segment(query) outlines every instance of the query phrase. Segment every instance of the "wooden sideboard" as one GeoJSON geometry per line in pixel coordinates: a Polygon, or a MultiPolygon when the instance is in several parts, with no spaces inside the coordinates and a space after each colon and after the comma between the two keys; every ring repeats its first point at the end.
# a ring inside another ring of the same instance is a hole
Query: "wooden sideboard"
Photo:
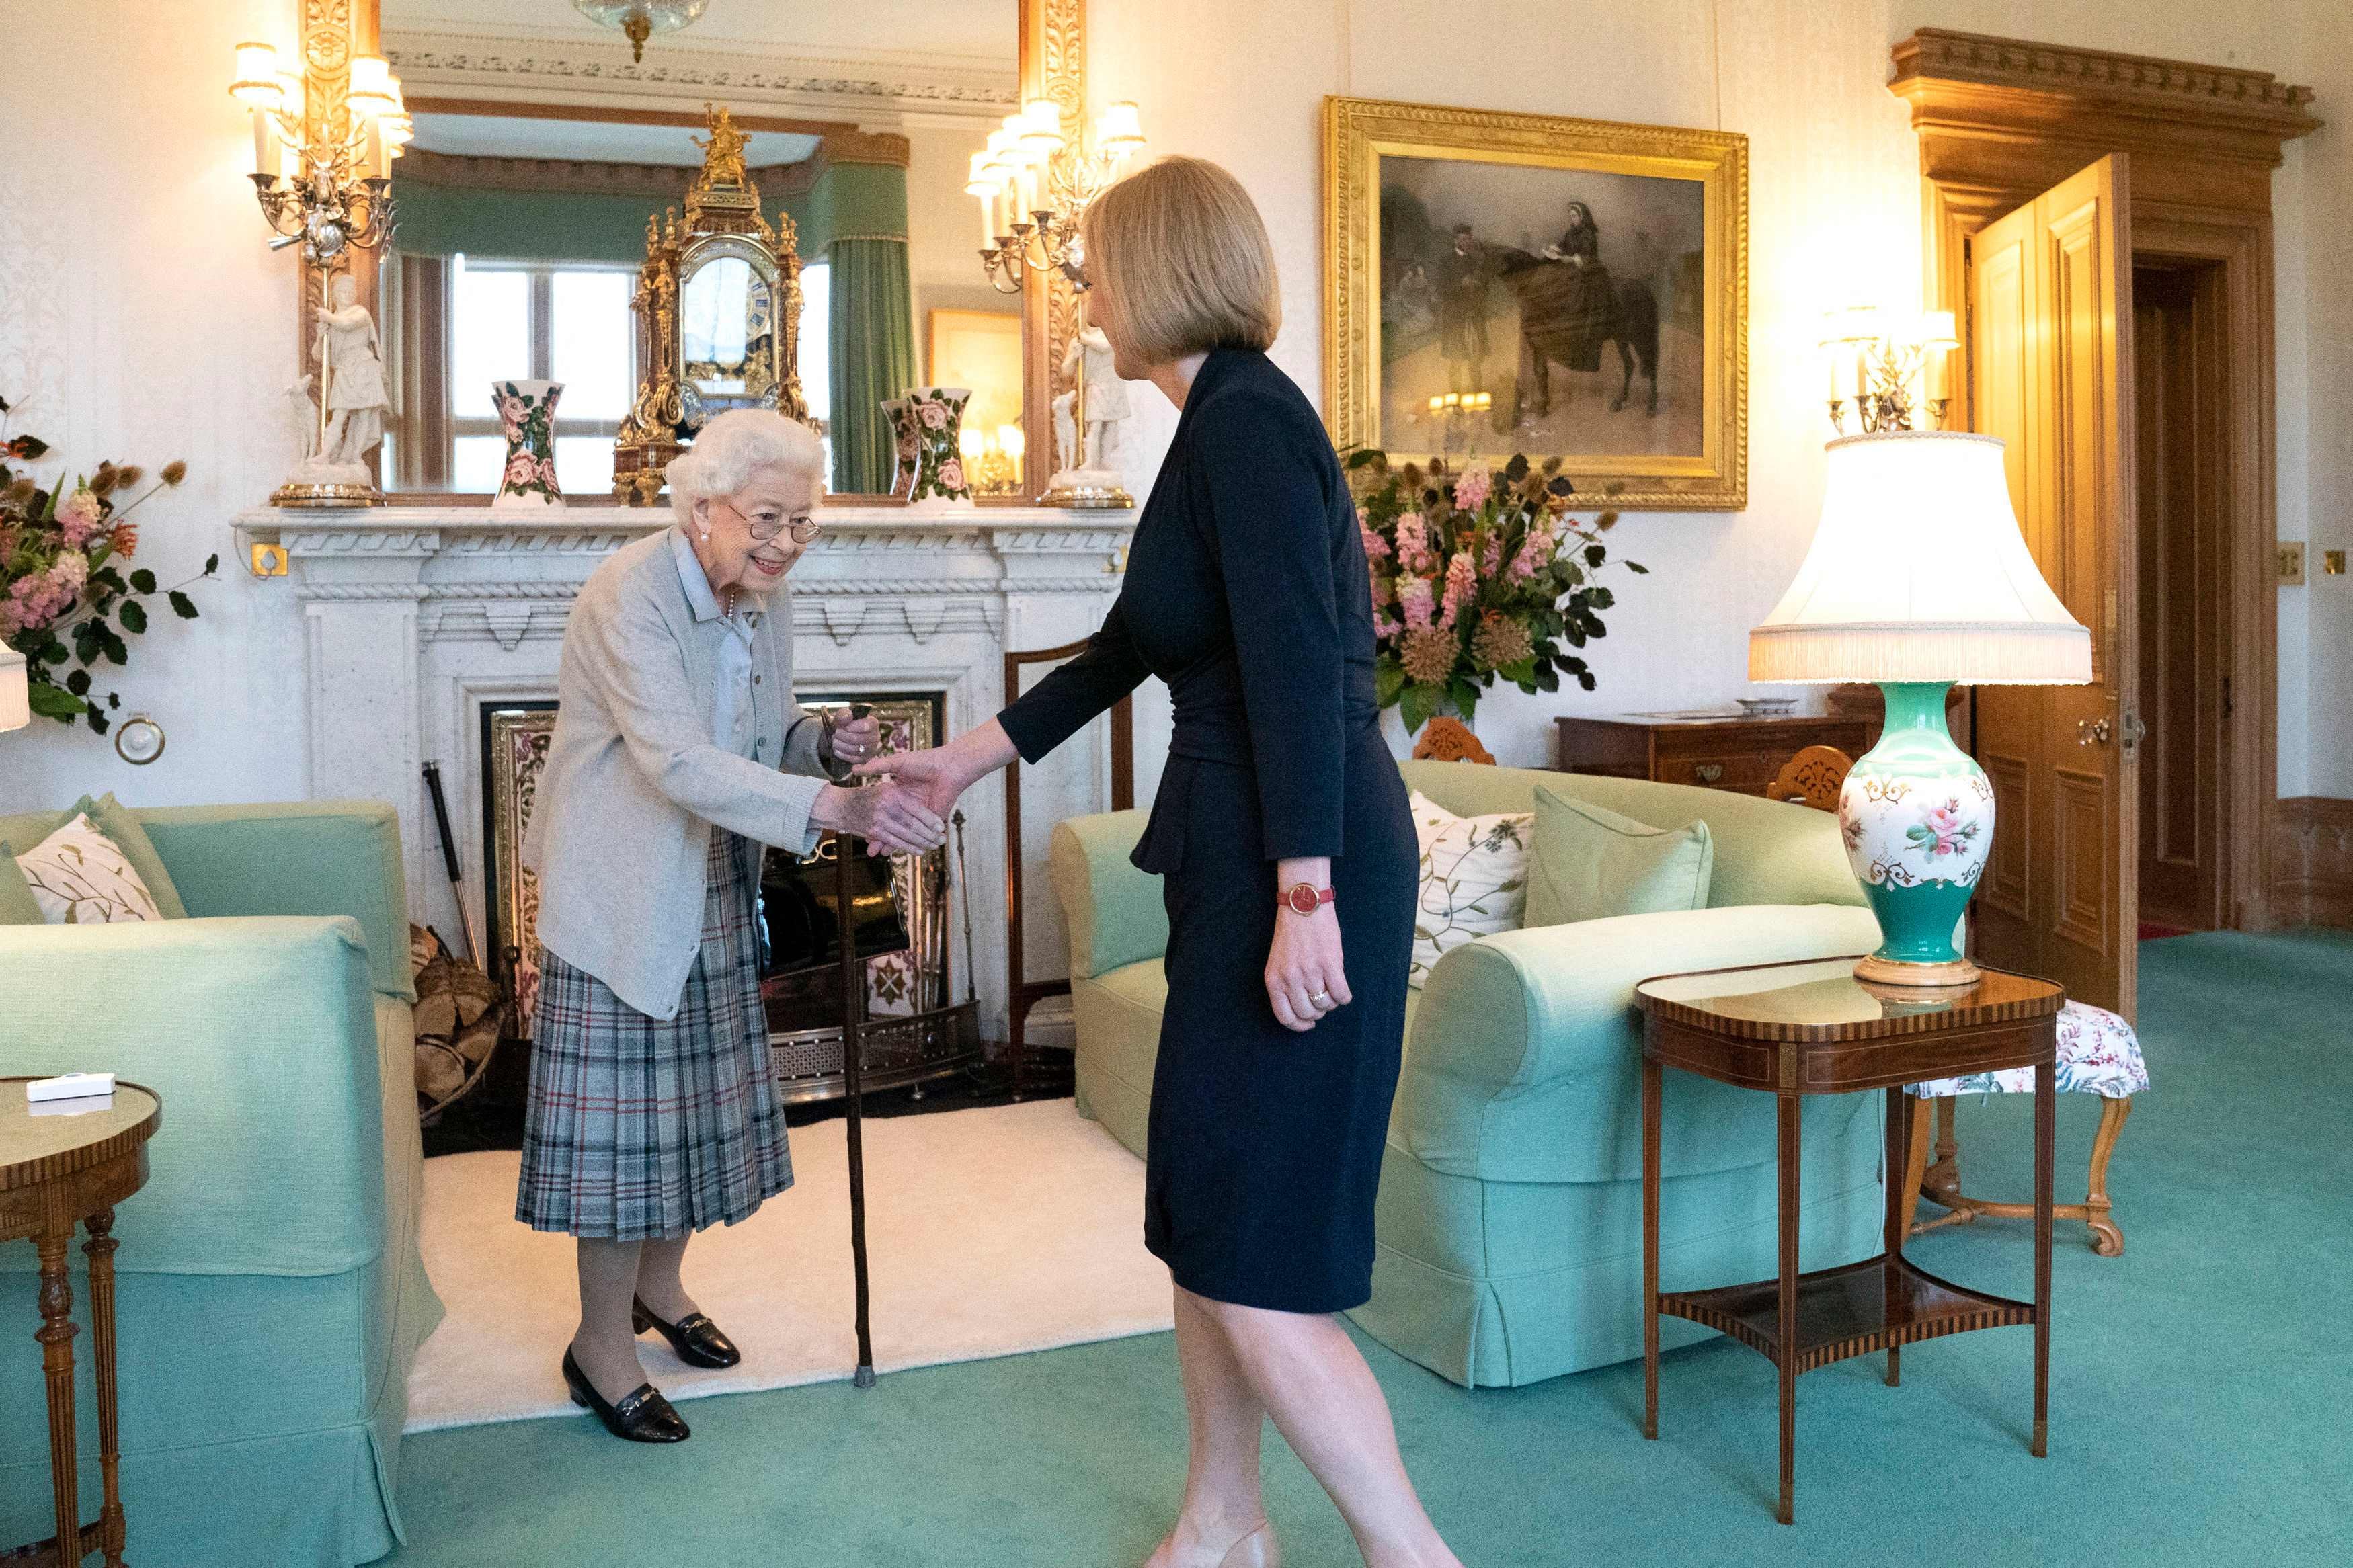
{"type": "Polygon", "coordinates": [[[1682,718],[1635,714],[1604,719],[1560,717],[1556,721],[1554,765],[1562,771],[1697,785],[1759,795],[1789,757],[1808,745],[1833,746],[1853,758],[1867,750],[1872,726],[1862,719],[1837,717],[1724,717],[1682,718]]]}

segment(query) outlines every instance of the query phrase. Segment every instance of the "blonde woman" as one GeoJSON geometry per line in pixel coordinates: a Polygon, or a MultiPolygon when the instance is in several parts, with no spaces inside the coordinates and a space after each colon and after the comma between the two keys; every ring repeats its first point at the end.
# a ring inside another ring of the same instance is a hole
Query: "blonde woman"
{"type": "Polygon", "coordinates": [[[1169,1266],[1192,1450],[1184,1504],[1147,1568],[1268,1568],[1281,1557],[1260,1496],[1261,1427],[1269,1417],[1332,1496],[1372,1568],[1458,1568],[1407,1479],[1382,1392],[1335,1315],[1369,1299],[1375,1195],[1400,1057],[1419,859],[1404,784],[1377,731],[1369,575],[1350,491],[1319,419],[1302,393],[1264,354],[1280,324],[1279,280],[1261,217],[1240,184],[1216,164],[1177,157],[1151,165],[1108,190],[1084,216],[1088,315],[1108,337],[1120,377],[1154,383],[1181,411],[1177,429],[1136,529],[1123,593],[1087,650],[992,720],[939,750],[863,766],[922,787],[935,816],[987,771],[1042,756],[1151,675],[1168,682],[1176,713],[1170,756],[1134,864],[1165,876],[1168,994],[1149,1116],[1145,1243],[1169,1266]]]}
{"type": "Polygon", "coordinates": [[[539,875],[542,967],[516,1215],[527,1226],[576,1237],[581,1320],[561,1364],[571,1395],[617,1436],[638,1442],[684,1441],[688,1426],[643,1373],[636,1339],[657,1330],[689,1366],[733,1366],[741,1352],[687,1292],[681,1268],[694,1232],[744,1219],[793,1180],[785,1122],[770,1069],[754,924],[762,844],[806,854],[830,827],[893,850],[923,851],[942,841],[941,820],[904,790],[843,787],[850,765],[878,754],[877,721],[828,721],[802,709],[793,698],[791,616],[779,590],[816,533],[822,448],[808,429],[771,411],[722,414],[668,469],[675,525],[620,550],[589,577],[567,622],[559,674],[560,710],[526,843],[525,862],[539,875]]]}

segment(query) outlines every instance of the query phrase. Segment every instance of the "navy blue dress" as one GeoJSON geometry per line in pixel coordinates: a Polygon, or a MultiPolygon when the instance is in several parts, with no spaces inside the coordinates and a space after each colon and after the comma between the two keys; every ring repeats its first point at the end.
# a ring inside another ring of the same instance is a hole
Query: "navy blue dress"
{"type": "Polygon", "coordinates": [[[1345,1310],[1369,1299],[1376,1191],[1401,1054],[1419,856],[1403,781],[1378,732],[1368,571],[1348,487],[1320,420],[1300,390],[1261,353],[1221,349],[1203,363],[1134,536],[1123,592],[1087,649],[998,715],[1022,758],[1034,762],[1151,675],[1168,683],[1175,710],[1171,752],[1134,864],[1165,878],[1167,995],[1149,1121],[1145,1240],[1183,1289],[1216,1300],[1304,1313],[1345,1310]],[[1277,916],[1276,860],[1330,856],[1351,1001],[1299,1035],[1275,1018],[1262,982],[1277,916]]]}

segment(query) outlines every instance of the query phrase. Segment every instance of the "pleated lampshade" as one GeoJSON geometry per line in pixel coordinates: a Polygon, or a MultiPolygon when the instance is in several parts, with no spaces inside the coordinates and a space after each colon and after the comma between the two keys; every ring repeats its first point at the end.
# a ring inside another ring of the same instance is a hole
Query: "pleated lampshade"
{"type": "Polygon", "coordinates": [[[2000,439],[1963,432],[1910,431],[1851,436],[1828,443],[1828,479],[1817,533],[1792,585],[1750,638],[1749,678],[1759,682],[1953,682],[1964,684],[2085,684],[2092,679],[2090,635],[2051,590],[2028,551],[2010,501],[2000,439]]]}

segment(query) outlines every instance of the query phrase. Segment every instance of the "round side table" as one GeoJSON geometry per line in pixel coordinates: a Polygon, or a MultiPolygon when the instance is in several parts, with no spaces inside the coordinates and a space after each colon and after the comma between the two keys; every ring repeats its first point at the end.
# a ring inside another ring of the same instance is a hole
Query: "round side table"
{"type": "Polygon", "coordinates": [[[160,1098],[142,1086],[119,1081],[108,1103],[94,1109],[55,1111],[27,1104],[24,1078],[0,1078],[0,1243],[29,1237],[38,1252],[40,1327],[36,1336],[43,1350],[57,1534],[24,1552],[30,1561],[69,1567],[102,1550],[107,1568],[121,1568],[127,1529],[120,1499],[114,1309],[113,1207],[141,1189],[149,1175],[147,1143],[161,1125],[160,1098]],[[78,1224],[86,1228],[103,1494],[99,1521],[81,1525],[77,1489],[72,1301],[67,1253],[78,1224]]]}

